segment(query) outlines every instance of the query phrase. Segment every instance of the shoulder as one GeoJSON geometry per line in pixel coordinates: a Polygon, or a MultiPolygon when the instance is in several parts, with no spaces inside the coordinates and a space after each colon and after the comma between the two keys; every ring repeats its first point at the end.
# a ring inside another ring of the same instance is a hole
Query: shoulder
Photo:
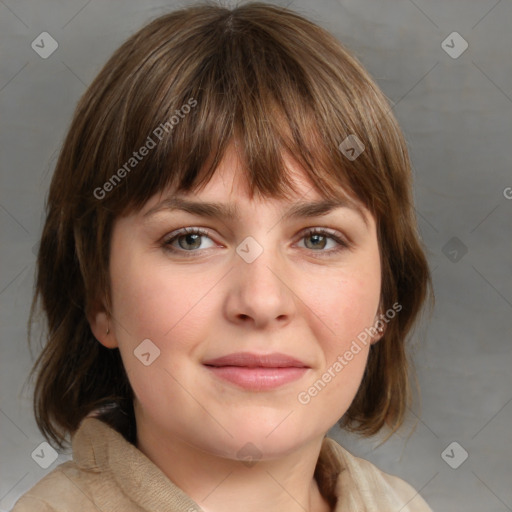
{"type": "Polygon", "coordinates": [[[87,512],[98,509],[89,495],[89,480],[94,479],[97,475],[85,473],[79,469],[73,461],[68,461],[58,466],[40,480],[24,494],[19,498],[11,512],[87,512]]]}
{"type": "Polygon", "coordinates": [[[408,508],[403,511],[418,512],[432,512],[432,510],[422,497],[418,491],[407,482],[399,477],[378,470],[382,478],[386,483],[396,494],[398,498],[402,503],[406,504],[408,508]]]}
{"type": "Polygon", "coordinates": [[[358,489],[358,499],[366,506],[369,511],[399,510],[403,512],[432,512],[432,510],[421,496],[409,483],[397,476],[386,473],[369,461],[355,456],[332,439],[328,439],[329,445],[333,452],[340,462],[343,469],[338,478],[338,489],[341,494],[351,492],[356,488],[358,489]]]}

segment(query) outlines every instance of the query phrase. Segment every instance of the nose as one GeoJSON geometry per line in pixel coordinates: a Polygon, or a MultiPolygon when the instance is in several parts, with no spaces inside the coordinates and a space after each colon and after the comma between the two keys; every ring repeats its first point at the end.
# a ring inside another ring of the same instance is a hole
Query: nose
{"type": "Polygon", "coordinates": [[[241,324],[250,324],[254,327],[261,328],[274,324],[280,327],[289,322],[294,314],[294,294],[291,288],[292,275],[277,251],[271,248],[270,241],[264,245],[259,243],[254,239],[249,237],[238,246],[233,269],[229,274],[229,283],[226,310],[230,321],[241,324]]]}

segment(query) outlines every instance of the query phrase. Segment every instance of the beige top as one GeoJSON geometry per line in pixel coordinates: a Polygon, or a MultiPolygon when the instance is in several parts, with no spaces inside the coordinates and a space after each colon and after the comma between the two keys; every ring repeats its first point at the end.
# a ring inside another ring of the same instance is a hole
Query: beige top
{"type": "MultiPolygon", "coordinates": [[[[61,464],[40,480],[17,501],[12,512],[198,512],[202,509],[166,476],[161,470],[134,445],[129,442],[118,432],[102,421],[93,417],[86,417],[72,437],[73,460],[61,464]]],[[[399,478],[385,473],[368,461],[354,456],[333,440],[326,437],[323,442],[315,474],[322,493],[329,498],[337,497],[335,512],[433,512],[420,496],[409,484],[399,478]]]]}

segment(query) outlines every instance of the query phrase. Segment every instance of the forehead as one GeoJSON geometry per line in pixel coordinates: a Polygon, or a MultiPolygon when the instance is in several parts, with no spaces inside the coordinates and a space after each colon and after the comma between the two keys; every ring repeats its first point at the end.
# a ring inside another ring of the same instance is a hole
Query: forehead
{"type": "MultiPolygon", "coordinates": [[[[247,179],[248,174],[245,170],[243,162],[234,143],[230,143],[225,152],[211,179],[201,187],[196,188],[193,193],[180,195],[199,197],[204,200],[222,200],[226,202],[247,201],[263,201],[263,199],[255,198],[254,193],[247,179]]],[[[303,169],[290,157],[283,155],[286,165],[286,169],[293,184],[294,191],[289,194],[297,199],[306,197],[311,200],[322,198],[303,169]]],[[[157,194],[146,203],[145,211],[149,210],[163,198],[172,195],[172,191],[168,189],[157,194]]]]}
{"type": "Polygon", "coordinates": [[[293,204],[291,208],[287,209],[286,217],[292,218],[313,217],[324,215],[337,208],[344,207],[350,208],[356,211],[367,225],[370,213],[361,202],[349,195],[340,188],[338,197],[334,198],[321,195],[305,171],[290,157],[283,155],[285,167],[293,187],[286,199],[275,198],[255,197],[247,178],[247,174],[244,170],[242,160],[238,155],[235,147],[231,144],[210,180],[201,188],[192,193],[182,194],[173,194],[171,190],[162,191],[151,198],[143,208],[141,214],[145,220],[162,210],[181,210],[207,217],[215,217],[231,220],[240,216],[241,209],[249,205],[248,210],[254,209],[263,204],[273,204],[278,210],[285,205],[293,204]]]}
{"type": "MultiPolygon", "coordinates": [[[[248,199],[253,199],[254,192],[251,188],[247,178],[247,174],[244,170],[244,165],[234,145],[230,145],[227,150],[210,183],[208,183],[208,188],[204,190],[205,195],[229,191],[229,196],[234,198],[241,197],[248,199]]],[[[316,191],[313,184],[303,169],[288,156],[284,153],[283,158],[285,162],[285,169],[293,185],[294,191],[292,195],[299,197],[309,193],[311,198],[321,197],[316,191]]]]}

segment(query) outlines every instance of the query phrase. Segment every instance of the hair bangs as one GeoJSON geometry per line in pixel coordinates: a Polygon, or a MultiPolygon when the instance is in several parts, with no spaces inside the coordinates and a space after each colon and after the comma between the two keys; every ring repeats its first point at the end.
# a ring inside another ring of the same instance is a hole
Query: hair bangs
{"type": "MultiPolygon", "coordinates": [[[[122,108],[118,114],[122,145],[109,162],[99,162],[95,188],[110,189],[101,200],[106,208],[117,216],[140,210],[153,195],[164,192],[193,192],[210,182],[230,143],[234,144],[246,175],[249,192],[263,197],[288,198],[295,192],[284,159],[285,155],[303,169],[315,189],[325,198],[357,198],[370,207],[367,186],[358,181],[358,176],[366,175],[357,170],[368,166],[367,162],[350,161],[343,156],[337,146],[348,134],[357,132],[363,137],[360,124],[350,112],[338,113],[327,95],[327,76],[325,94],[318,94],[318,77],[326,71],[319,70],[315,85],[311,72],[269,35],[259,30],[236,29],[232,23],[226,31],[213,30],[202,35],[202,60],[187,68],[175,51],[172,56],[162,46],[138,67],[122,108]]],[[[105,143],[114,144],[107,137],[105,143]]]]}

